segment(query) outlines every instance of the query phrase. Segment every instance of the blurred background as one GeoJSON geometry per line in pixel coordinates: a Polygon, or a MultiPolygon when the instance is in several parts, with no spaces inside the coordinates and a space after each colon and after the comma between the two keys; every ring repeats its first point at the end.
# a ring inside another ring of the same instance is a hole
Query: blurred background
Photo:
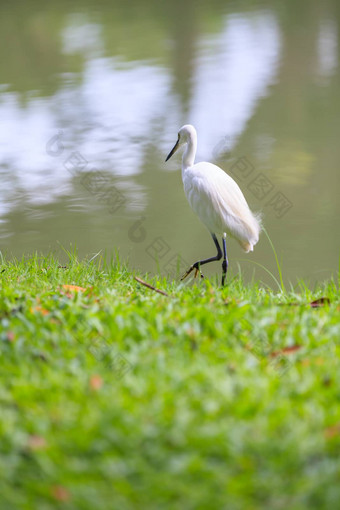
{"type": "MultiPolygon", "coordinates": [[[[134,268],[173,276],[198,259],[213,255],[216,251],[208,233],[190,209],[184,195],[181,178],[181,156],[177,153],[167,164],[163,161],[177,139],[178,128],[192,122],[198,131],[198,160],[215,161],[239,183],[252,210],[263,212],[264,224],[276,249],[286,282],[296,283],[300,278],[312,283],[326,279],[338,271],[340,248],[339,232],[340,96],[340,2],[336,0],[274,0],[262,1],[180,0],[78,1],[14,0],[0,3],[0,25],[2,41],[0,48],[0,252],[9,257],[37,252],[64,257],[63,248],[76,247],[81,258],[99,253],[118,254],[134,268]]],[[[242,271],[246,279],[253,277],[276,286],[264,268],[277,274],[274,255],[264,233],[254,253],[246,255],[232,239],[228,244],[231,272],[242,271]]],[[[211,264],[207,275],[220,274],[220,264],[211,264]]]]}

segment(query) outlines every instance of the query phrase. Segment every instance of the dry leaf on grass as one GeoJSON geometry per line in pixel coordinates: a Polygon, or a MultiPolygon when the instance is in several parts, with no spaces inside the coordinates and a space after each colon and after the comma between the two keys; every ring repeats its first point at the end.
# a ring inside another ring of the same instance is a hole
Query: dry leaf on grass
{"type": "Polygon", "coordinates": [[[87,290],[88,289],[75,285],[71,285],[66,284],[62,285],[63,289],[70,291],[81,292],[83,292],[87,290]]]}
{"type": "Polygon", "coordinates": [[[90,377],[90,388],[95,391],[97,391],[102,387],[103,383],[103,382],[102,378],[98,375],[97,374],[90,377]]]}
{"type": "Polygon", "coordinates": [[[15,338],[15,335],[13,331],[8,331],[6,335],[7,336],[7,340],[10,342],[14,342],[15,338]]]}
{"type": "Polygon", "coordinates": [[[330,304],[330,299],[327,297],[321,297],[309,303],[299,303],[295,302],[287,303],[279,303],[278,306],[296,306],[294,307],[303,306],[309,306],[313,308],[317,308],[325,306],[330,304]]]}
{"type": "Polygon", "coordinates": [[[39,305],[30,308],[31,313],[35,313],[36,312],[40,313],[44,316],[48,315],[50,312],[50,311],[46,309],[39,305]]]}
{"type": "Polygon", "coordinates": [[[325,429],[324,433],[326,438],[329,439],[330,439],[339,435],[340,433],[340,423],[339,423],[325,429]]]}
{"type": "Polygon", "coordinates": [[[28,438],[27,445],[28,448],[33,451],[41,450],[45,448],[47,444],[45,438],[42,437],[37,435],[33,435],[28,438]]]}
{"type": "Polygon", "coordinates": [[[284,355],[289,354],[295,352],[301,348],[301,345],[292,345],[294,346],[290,346],[284,347],[284,348],[277,351],[272,351],[274,352],[270,353],[270,357],[276,357],[280,355],[284,355]]]}
{"type": "Polygon", "coordinates": [[[330,299],[327,297],[321,297],[311,302],[310,305],[313,309],[314,308],[320,307],[331,304],[330,303],[330,299]]]}
{"type": "Polygon", "coordinates": [[[73,298],[75,294],[76,293],[80,292],[84,292],[88,290],[89,289],[85,288],[75,285],[63,284],[62,286],[61,293],[67,297],[69,298],[73,298]]]}
{"type": "Polygon", "coordinates": [[[51,488],[51,493],[55,500],[62,502],[64,502],[69,501],[70,497],[70,494],[68,490],[64,487],[60,485],[56,485],[51,488]]]}

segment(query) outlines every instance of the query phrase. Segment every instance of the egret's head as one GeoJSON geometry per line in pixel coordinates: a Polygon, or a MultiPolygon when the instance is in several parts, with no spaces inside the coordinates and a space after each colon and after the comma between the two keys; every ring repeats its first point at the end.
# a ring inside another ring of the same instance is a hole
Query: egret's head
{"type": "Polygon", "coordinates": [[[190,140],[196,139],[196,131],[193,125],[188,124],[181,127],[178,133],[178,138],[176,143],[173,148],[168,155],[165,161],[168,161],[171,157],[181,146],[185,144],[190,140]]]}

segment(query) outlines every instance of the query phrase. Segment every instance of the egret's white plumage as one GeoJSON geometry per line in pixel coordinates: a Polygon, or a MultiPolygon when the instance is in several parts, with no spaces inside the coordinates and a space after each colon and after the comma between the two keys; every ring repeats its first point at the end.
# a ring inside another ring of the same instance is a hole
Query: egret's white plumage
{"type": "Polygon", "coordinates": [[[247,252],[252,251],[254,246],[258,241],[260,228],[258,219],[252,214],[244,197],[237,183],[217,166],[210,163],[203,162],[194,165],[183,170],[183,178],[184,190],[189,203],[194,211],[200,219],[212,233],[217,233],[222,235],[228,234],[238,240],[240,244],[247,252]]]}
{"type": "MultiPolygon", "coordinates": [[[[246,252],[252,251],[258,240],[261,227],[259,216],[252,213],[237,183],[219,167],[211,163],[205,162],[194,164],[197,146],[197,136],[195,128],[191,125],[185,125],[179,130],[177,143],[167,157],[166,161],[174,154],[179,147],[186,145],[182,160],[182,177],[185,194],[191,207],[212,234],[217,248],[218,245],[215,234],[220,234],[224,238],[229,235],[237,240],[246,252]]],[[[201,263],[207,263],[210,259],[199,261],[190,268],[198,270],[201,263]]],[[[218,256],[211,259],[218,260],[222,257],[220,248],[218,248],[218,256]]]]}

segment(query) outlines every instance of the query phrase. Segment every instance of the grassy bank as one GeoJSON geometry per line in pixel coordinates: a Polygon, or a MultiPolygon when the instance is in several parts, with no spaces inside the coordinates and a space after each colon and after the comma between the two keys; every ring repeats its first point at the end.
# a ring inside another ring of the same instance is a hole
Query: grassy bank
{"type": "Polygon", "coordinates": [[[35,258],[21,262],[0,264],[1,287],[0,482],[0,509],[146,509],[150,510],[314,509],[337,508],[340,497],[340,346],[339,295],[335,284],[330,282],[314,290],[302,288],[299,293],[275,293],[255,285],[245,286],[237,278],[222,290],[208,281],[192,286],[141,277],[169,294],[164,296],[138,283],[127,269],[118,265],[102,268],[96,263],[80,263],[74,258],[63,268],[52,258],[35,258]]]}

